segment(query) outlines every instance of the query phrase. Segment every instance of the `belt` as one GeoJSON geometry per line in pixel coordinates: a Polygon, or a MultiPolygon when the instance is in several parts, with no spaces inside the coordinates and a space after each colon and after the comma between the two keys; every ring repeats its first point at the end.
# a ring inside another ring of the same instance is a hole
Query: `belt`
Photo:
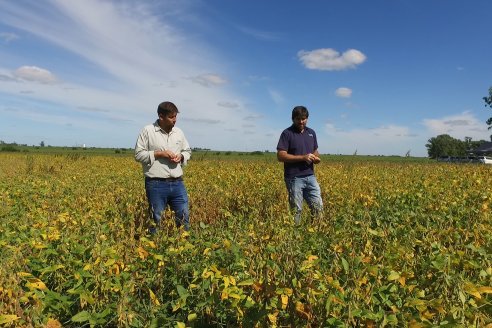
{"type": "Polygon", "coordinates": [[[179,177],[170,177],[166,178],[154,177],[145,177],[145,180],[149,181],[164,181],[169,182],[178,181],[182,181],[183,179],[183,177],[181,176],[179,177]]]}

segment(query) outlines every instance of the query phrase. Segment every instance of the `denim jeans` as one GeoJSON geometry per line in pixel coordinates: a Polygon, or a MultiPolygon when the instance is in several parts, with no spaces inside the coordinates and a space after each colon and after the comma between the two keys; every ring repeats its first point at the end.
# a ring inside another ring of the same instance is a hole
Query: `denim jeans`
{"type": "Polygon", "coordinates": [[[288,191],[289,199],[289,205],[294,215],[296,225],[300,223],[302,210],[303,200],[306,200],[311,212],[312,217],[320,215],[323,210],[323,204],[321,196],[321,189],[314,175],[310,175],[303,177],[297,177],[285,179],[286,186],[288,191]]]}
{"type": "MultiPolygon", "coordinates": [[[[168,204],[173,212],[174,211],[175,215],[174,219],[177,227],[184,226],[184,230],[189,230],[189,209],[187,192],[183,180],[170,181],[156,180],[145,178],[145,185],[146,193],[149,204],[149,209],[154,222],[158,226],[160,222],[162,213],[168,204]]],[[[153,227],[148,230],[154,234],[157,228],[153,227]]]]}

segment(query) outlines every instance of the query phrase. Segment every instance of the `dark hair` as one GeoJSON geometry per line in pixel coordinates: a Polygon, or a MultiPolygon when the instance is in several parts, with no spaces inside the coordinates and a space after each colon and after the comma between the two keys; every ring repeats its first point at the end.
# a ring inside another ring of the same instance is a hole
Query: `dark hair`
{"type": "Polygon", "coordinates": [[[167,101],[160,103],[157,109],[157,113],[160,114],[164,115],[162,116],[167,116],[170,114],[179,113],[179,111],[177,107],[174,103],[167,101]]]}
{"type": "Polygon", "coordinates": [[[296,119],[294,118],[304,117],[308,118],[309,117],[309,113],[306,107],[302,106],[296,106],[292,111],[292,120],[296,119]]]}

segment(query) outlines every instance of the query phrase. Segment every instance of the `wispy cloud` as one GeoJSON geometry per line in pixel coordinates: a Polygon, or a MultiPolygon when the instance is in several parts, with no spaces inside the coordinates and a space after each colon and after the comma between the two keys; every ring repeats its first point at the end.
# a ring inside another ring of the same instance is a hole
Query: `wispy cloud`
{"type": "Polygon", "coordinates": [[[280,104],[284,103],[285,99],[282,94],[278,91],[271,88],[267,90],[271,98],[276,104],[280,104]]]}
{"type": "Polygon", "coordinates": [[[238,26],[238,29],[243,33],[250,36],[254,37],[255,39],[267,41],[273,41],[280,40],[283,36],[279,33],[264,31],[248,27],[242,26],[238,26]]]}
{"type": "Polygon", "coordinates": [[[109,110],[105,109],[103,109],[95,107],[77,106],[76,108],[81,111],[90,112],[102,112],[100,113],[110,112],[109,110]]]}
{"type": "Polygon", "coordinates": [[[236,109],[240,107],[240,105],[239,104],[235,102],[225,101],[219,101],[217,104],[218,106],[231,109],[236,109]]]}
{"type": "Polygon", "coordinates": [[[10,75],[6,74],[1,74],[0,72],[0,81],[10,82],[14,82],[17,81],[15,78],[10,75]]]}
{"type": "Polygon", "coordinates": [[[470,137],[475,140],[486,139],[490,131],[487,127],[486,123],[479,121],[471,112],[467,111],[460,114],[448,116],[436,119],[424,119],[423,124],[430,132],[434,136],[443,134],[447,134],[455,138],[462,140],[466,137],[470,137]]]}
{"type": "Polygon", "coordinates": [[[366,56],[361,51],[354,49],[350,49],[341,54],[333,48],[324,48],[322,49],[318,49],[311,51],[302,50],[298,52],[298,57],[301,62],[306,68],[314,70],[320,70],[333,71],[351,69],[365,62],[366,56]]]}
{"type": "Polygon", "coordinates": [[[263,115],[252,115],[244,117],[244,120],[247,121],[256,121],[261,119],[262,117],[263,119],[263,115]]]}
{"type": "Polygon", "coordinates": [[[204,74],[190,78],[192,81],[206,87],[217,86],[219,86],[224,84],[228,81],[226,79],[216,74],[204,74]]]}
{"type": "Polygon", "coordinates": [[[208,119],[197,119],[185,117],[180,119],[181,120],[188,122],[198,123],[211,124],[217,124],[222,122],[220,120],[208,119]]]}
{"type": "Polygon", "coordinates": [[[19,36],[13,33],[9,32],[0,32],[0,39],[4,40],[4,42],[8,43],[17,39],[19,39],[19,36]]]}

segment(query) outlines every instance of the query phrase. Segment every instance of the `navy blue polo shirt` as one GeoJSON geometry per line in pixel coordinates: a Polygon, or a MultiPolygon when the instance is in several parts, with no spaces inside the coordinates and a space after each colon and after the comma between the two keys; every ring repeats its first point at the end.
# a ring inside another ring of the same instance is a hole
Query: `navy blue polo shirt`
{"type": "MultiPolygon", "coordinates": [[[[279,139],[277,147],[277,151],[282,150],[287,151],[288,154],[297,155],[305,155],[309,153],[314,153],[318,148],[317,139],[315,131],[305,126],[303,133],[299,132],[293,125],[283,131],[279,139]]],[[[288,163],[284,162],[284,178],[289,178],[312,175],[314,174],[314,163],[309,164],[303,161],[301,162],[288,163]]]]}

